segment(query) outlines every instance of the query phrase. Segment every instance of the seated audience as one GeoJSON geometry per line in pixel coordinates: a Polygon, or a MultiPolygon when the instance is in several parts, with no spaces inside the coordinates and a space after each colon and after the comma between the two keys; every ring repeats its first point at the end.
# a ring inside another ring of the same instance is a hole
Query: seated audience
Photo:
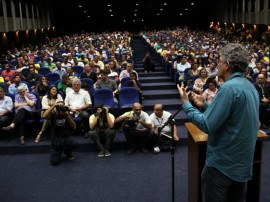
{"type": "Polygon", "coordinates": [[[139,94],[139,99],[140,101],[138,102],[142,103],[142,95],[141,84],[137,79],[137,74],[135,72],[131,72],[130,75],[130,80],[126,82],[125,86],[128,87],[134,87],[138,90],[139,94]]]}
{"type": "Polygon", "coordinates": [[[87,78],[92,79],[94,84],[96,83],[98,78],[97,79],[97,74],[94,70],[95,66],[94,63],[90,62],[90,63],[85,65],[84,68],[84,72],[82,72],[80,76],[81,80],[83,78],[87,78]]]}
{"type": "Polygon", "coordinates": [[[50,85],[49,85],[45,76],[41,76],[39,79],[39,81],[37,85],[36,84],[36,89],[35,89],[37,93],[38,93],[42,100],[43,95],[44,96],[47,92],[48,94],[49,88],[50,90],[50,85]]]}
{"type": "MultiPolygon", "coordinates": [[[[51,86],[49,89],[48,94],[45,95],[42,99],[42,109],[46,109],[45,110],[52,106],[56,103],[63,100],[62,96],[59,94],[57,88],[55,86],[51,86]]],[[[42,134],[44,133],[48,126],[50,124],[48,120],[44,120],[41,130],[38,134],[35,140],[36,143],[40,142],[41,138],[42,138],[42,134]]]]}
{"type": "Polygon", "coordinates": [[[180,86],[184,80],[184,73],[185,69],[190,68],[191,66],[189,62],[187,62],[187,60],[185,56],[182,56],[182,57],[179,63],[175,62],[177,63],[174,63],[174,69],[176,69],[179,75],[178,82],[179,80],[180,86]]]}
{"type": "Polygon", "coordinates": [[[133,71],[132,64],[131,63],[127,63],[126,68],[125,70],[122,70],[119,76],[119,79],[121,82],[122,78],[130,77],[130,73],[133,72],[137,75],[137,80],[138,78],[138,74],[134,69],[133,71]]]}
{"type": "Polygon", "coordinates": [[[0,86],[0,129],[2,129],[2,127],[7,126],[10,122],[12,118],[13,114],[13,104],[14,106],[12,99],[8,96],[5,95],[5,89],[0,86]]]}
{"type": "Polygon", "coordinates": [[[199,74],[198,65],[199,64],[194,63],[192,64],[190,69],[188,69],[187,82],[186,80],[187,84],[186,85],[190,87],[192,86],[192,80],[193,76],[195,76],[199,74]]]}
{"type": "Polygon", "coordinates": [[[29,73],[26,78],[26,81],[29,83],[31,91],[35,90],[36,84],[39,80],[40,75],[38,75],[35,71],[35,67],[32,65],[30,65],[29,68],[29,73]]]}
{"type": "Polygon", "coordinates": [[[255,87],[258,92],[260,101],[259,110],[259,118],[261,123],[261,127],[262,129],[266,129],[268,128],[267,125],[268,118],[267,117],[267,108],[270,107],[270,87],[266,84],[265,75],[263,74],[259,74],[257,77],[257,81],[255,85],[255,87]]]}
{"type": "Polygon", "coordinates": [[[22,82],[21,81],[21,75],[15,75],[14,79],[14,83],[8,86],[10,87],[8,89],[9,93],[10,93],[14,95],[17,95],[18,93],[18,88],[19,86],[23,86],[27,91],[28,93],[29,91],[27,84],[26,84],[22,82]]]}
{"type": "Polygon", "coordinates": [[[6,83],[8,83],[10,86],[11,82],[11,77],[15,74],[15,70],[12,70],[10,64],[5,64],[5,69],[2,71],[1,76],[3,76],[6,83]]]}
{"type": "Polygon", "coordinates": [[[206,83],[207,79],[207,72],[205,68],[202,68],[199,73],[199,77],[194,81],[193,90],[199,93],[200,95],[203,91],[203,88],[206,83]]]}
{"type": "Polygon", "coordinates": [[[65,73],[66,75],[66,69],[62,67],[62,65],[60,61],[57,61],[56,64],[56,68],[51,71],[54,73],[56,73],[60,75],[60,80],[65,73]]]}
{"type": "Polygon", "coordinates": [[[215,67],[217,66],[215,62],[211,62],[208,66],[207,68],[206,66],[206,69],[208,77],[216,77],[218,73],[218,69],[215,67]]]}
{"type": "Polygon", "coordinates": [[[206,83],[207,87],[205,91],[203,92],[203,96],[205,100],[208,104],[210,104],[215,96],[218,90],[217,86],[217,82],[216,82],[215,78],[209,78],[206,83]]]}
{"type": "Polygon", "coordinates": [[[36,107],[35,109],[36,102],[37,100],[35,95],[27,92],[27,89],[23,86],[19,86],[18,89],[18,93],[15,97],[15,115],[10,125],[6,127],[1,128],[6,131],[10,131],[14,129],[15,127],[18,128],[19,140],[20,144],[23,145],[25,144],[25,129],[26,123],[25,125],[26,120],[31,119],[39,120],[40,118],[40,112],[36,112],[36,107]]]}
{"type": "Polygon", "coordinates": [[[68,107],[70,111],[73,115],[73,117],[77,117],[81,118],[83,126],[83,128],[84,136],[88,137],[87,131],[88,133],[89,126],[88,128],[89,122],[89,118],[90,110],[92,105],[91,98],[88,92],[83,89],[81,89],[81,80],[76,77],[75,77],[72,82],[72,86],[73,90],[67,93],[66,96],[65,101],[65,105],[68,106],[68,107]]]}
{"type": "Polygon", "coordinates": [[[72,85],[71,81],[67,75],[63,75],[63,76],[60,82],[58,83],[57,88],[58,90],[64,92],[65,94],[67,93],[66,90],[67,88],[71,88],[72,86],[72,85]]]}
{"type": "Polygon", "coordinates": [[[104,69],[102,70],[101,71],[101,79],[97,82],[96,87],[96,89],[108,88],[112,90],[113,91],[114,99],[115,104],[119,103],[118,102],[116,98],[115,97],[116,93],[118,93],[118,90],[117,85],[115,81],[108,78],[109,71],[108,69],[104,69]]]}

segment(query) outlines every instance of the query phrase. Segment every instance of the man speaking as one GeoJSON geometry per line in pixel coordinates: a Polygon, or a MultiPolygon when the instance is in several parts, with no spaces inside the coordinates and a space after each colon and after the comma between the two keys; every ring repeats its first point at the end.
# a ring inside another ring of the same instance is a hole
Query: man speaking
{"type": "Polygon", "coordinates": [[[208,135],[207,149],[205,166],[201,175],[202,199],[205,202],[223,202],[227,201],[234,202],[245,202],[246,194],[247,181],[252,178],[252,169],[254,152],[259,125],[259,99],[258,94],[254,86],[243,75],[249,62],[249,57],[248,52],[243,45],[230,43],[221,49],[220,54],[220,58],[218,66],[218,76],[224,79],[224,83],[218,91],[211,104],[207,104],[201,95],[198,95],[193,92],[190,94],[196,108],[190,104],[188,96],[187,88],[177,86],[183,103],[183,109],[187,114],[189,120],[208,135]]]}

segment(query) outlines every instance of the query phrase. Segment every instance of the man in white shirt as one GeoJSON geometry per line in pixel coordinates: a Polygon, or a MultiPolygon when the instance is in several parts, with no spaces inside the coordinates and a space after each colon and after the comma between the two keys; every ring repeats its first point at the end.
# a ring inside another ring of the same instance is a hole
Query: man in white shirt
{"type": "Polygon", "coordinates": [[[88,137],[87,133],[89,129],[88,124],[89,126],[88,120],[89,116],[89,112],[87,111],[91,109],[92,104],[90,96],[88,92],[82,89],[81,88],[81,80],[76,77],[75,77],[72,82],[72,84],[73,90],[67,93],[65,100],[65,105],[69,107],[70,113],[72,113],[74,117],[78,117],[81,118],[83,126],[83,130],[85,137],[88,137]]]}
{"type": "MultiPolygon", "coordinates": [[[[163,105],[161,104],[156,104],[154,107],[154,112],[150,116],[151,121],[153,126],[151,132],[153,134],[154,148],[154,153],[159,153],[157,152],[164,151],[169,150],[169,149],[172,145],[172,127],[171,123],[170,123],[164,127],[160,133],[159,135],[158,132],[158,128],[161,127],[167,122],[171,115],[171,113],[163,110],[163,105]]],[[[174,141],[178,141],[179,139],[178,135],[177,134],[177,129],[175,123],[173,126],[173,135],[174,141]]]]}
{"type": "Polygon", "coordinates": [[[152,124],[149,116],[146,112],[142,111],[142,107],[140,103],[134,103],[132,109],[132,111],[127,112],[117,118],[116,117],[115,123],[125,121],[123,125],[123,131],[127,140],[128,146],[129,147],[127,153],[129,155],[134,153],[136,149],[136,146],[139,146],[142,152],[146,154],[148,153],[147,147],[150,139],[150,131],[152,127],[152,124]]]}
{"type": "Polygon", "coordinates": [[[1,87],[0,88],[0,129],[5,126],[10,122],[12,118],[12,114],[13,106],[14,105],[12,100],[9,96],[5,96],[5,89],[1,87]]]}
{"type": "Polygon", "coordinates": [[[137,77],[137,80],[139,80],[138,77],[138,75],[136,71],[134,69],[133,71],[132,64],[131,63],[127,63],[126,68],[125,70],[122,70],[119,76],[120,82],[121,80],[121,79],[126,77],[130,77],[130,72],[132,72],[136,73],[137,77]]]}

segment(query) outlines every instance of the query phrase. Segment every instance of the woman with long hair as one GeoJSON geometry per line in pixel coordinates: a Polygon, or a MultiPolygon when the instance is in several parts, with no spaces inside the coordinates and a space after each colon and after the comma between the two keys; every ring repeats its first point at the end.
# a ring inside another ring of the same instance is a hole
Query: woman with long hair
{"type": "MultiPolygon", "coordinates": [[[[58,89],[54,86],[51,86],[49,89],[48,94],[43,97],[42,100],[42,109],[46,110],[47,109],[51,107],[56,103],[63,100],[62,96],[58,93],[58,89]]],[[[35,140],[36,143],[40,142],[42,135],[48,126],[49,124],[49,120],[45,119],[47,120],[44,120],[41,130],[38,134],[35,140]]]]}

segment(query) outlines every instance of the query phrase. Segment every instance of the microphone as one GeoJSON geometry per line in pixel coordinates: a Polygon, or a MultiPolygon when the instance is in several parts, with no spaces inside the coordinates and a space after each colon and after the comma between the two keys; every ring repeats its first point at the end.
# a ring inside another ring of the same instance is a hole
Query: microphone
{"type": "Polygon", "coordinates": [[[163,128],[167,125],[172,121],[174,117],[171,115],[170,116],[166,122],[160,127],[158,127],[158,134],[160,135],[163,128]]]}
{"type": "Polygon", "coordinates": [[[170,116],[166,122],[164,124],[165,126],[169,124],[173,119],[174,118],[171,114],[170,116]]]}

